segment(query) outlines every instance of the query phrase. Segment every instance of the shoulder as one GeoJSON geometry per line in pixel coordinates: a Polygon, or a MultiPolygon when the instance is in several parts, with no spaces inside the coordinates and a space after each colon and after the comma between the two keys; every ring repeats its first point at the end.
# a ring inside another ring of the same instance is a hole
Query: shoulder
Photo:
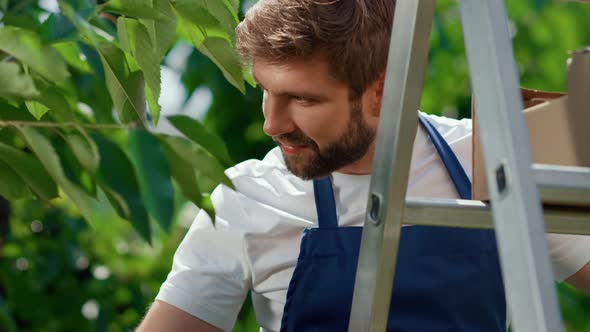
{"type": "Polygon", "coordinates": [[[226,170],[226,174],[234,185],[235,191],[223,185],[218,186],[211,195],[211,200],[216,211],[217,222],[222,219],[234,225],[241,224],[252,226],[247,220],[256,219],[258,224],[264,223],[268,216],[274,223],[276,214],[298,218],[308,219],[308,214],[301,207],[313,203],[313,185],[311,181],[302,180],[290,172],[287,168],[279,148],[274,148],[261,160],[253,159],[242,162],[226,170]]]}
{"type": "Polygon", "coordinates": [[[279,196],[290,193],[309,190],[309,181],[305,181],[297,177],[288,170],[285,164],[284,159],[278,147],[269,151],[262,160],[252,159],[242,162],[226,170],[226,174],[235,186],[237,192],[254,199],[263,201],[268,198],[268,194],[279,196]]]}
{"type": "Polygon", "coordinates": [[[431,114],[421,113],[423,115],[427,118],[432,125],[434,125],[439,132],[445,139],[449,144],[459,140],[463,140],[467,138],[471,139],[472,129],[472,120],[467,118],[461,120],[435,115],[431,114]]]}
{"type": "Polygon", "coordinates": [[[226,170],[226,175],[233,181],[238,181],[244,178],[265,178],[269,174],[278,172],[283,173],[288,172],[279,148],[278,147],[269,151],[262,160],[255,159],[251,159],[241,162],[226,170]]]}
{"type": "MultiPolygon", "coordinates": [[[[471,119],[456,119],[424,113],[421,113],[437,130],[441,135],[453,151],[470,179],[472,174],[472,152],[473,148],[472,135],[472,123],[471,119]]],[[[419,129],[415,143],[415,150],[413,158],[424,159],[428,161],[439,160],[438,155],[430,144],[426,134],[423,130],[419,129]]],[[[444,167],[439,169],[444,172],[444,167]]],[[[426,165],[424,162],[422,165],[426,165]]]]}

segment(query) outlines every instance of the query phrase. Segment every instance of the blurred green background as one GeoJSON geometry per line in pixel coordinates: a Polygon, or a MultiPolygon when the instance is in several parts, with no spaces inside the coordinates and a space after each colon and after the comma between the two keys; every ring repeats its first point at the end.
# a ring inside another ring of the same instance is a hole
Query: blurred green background
{"type": "MultiPolygon", "coordinates": [[[[178,198],[179,209],[172,232],[168,234],[155,227],[153,246],[147,245],[128,223],[105,219],[91,226],[78,215],[68,201],[59,200],[50,205],[35,200],[11,201],[9,223],[0,224],[0,331],[127,331],[135,327],[156,295],[170,268],[174,251],[196,213],[196,208],[178,198]]],[[[163,114],[185,114],[202,120],[206,127],[220,135],[226,143],[232,158],[236,161],[262,157],[274,144],[262,133],[261,92],[247,85],[245,95],[229,84],[214,63],[180,39],[163,62],[163,95],[160,100],[163,114]]],[[[590,44],[590,5],[560,1],[528,0],[512,0],[507,2],[514,48],[523,87],[565,92],[565,67],[568,52],[590,44]]],[[[460,118],[470,116],[470,87],[458,11],[454,1],[438,1],[431,46],[430,59],[421,107],[423,111],[460,118]]],[[[567,285],[561,284],[558,288],[563,318],[568,331],[590,331],[590,297],[582,295],[567,285]]],[[[258,330],[249,298],[245,303],[234,331],[253,331],[258,330]]],[[[253,1],[242,1],[241,16],[253,1]]],[[[170,130],[163,121],[157,130],[170,130]]],[[[30,19],[41,19],[37,11],[30,19]]],[[[50,6],[52,1],[43,1],[45,6],[50,6]]]]}

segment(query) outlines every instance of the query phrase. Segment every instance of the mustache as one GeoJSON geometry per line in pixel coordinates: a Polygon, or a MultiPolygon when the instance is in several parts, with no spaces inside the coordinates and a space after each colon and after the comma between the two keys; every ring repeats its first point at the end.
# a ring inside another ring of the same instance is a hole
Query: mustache
{"type": "Polygon", "coordinates": [[[303,145],[312,147],[317,148],[317,144],[310,138],[301,132],[299,131],[297,132],[293,132],[291,133],[274,136],[272,138],[278,145],[280,141],[290,144],[295,145],[303,145]]]}

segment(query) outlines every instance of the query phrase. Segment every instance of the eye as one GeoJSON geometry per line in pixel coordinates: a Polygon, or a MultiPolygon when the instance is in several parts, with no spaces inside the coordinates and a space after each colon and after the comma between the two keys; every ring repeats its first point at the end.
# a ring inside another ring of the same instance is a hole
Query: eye
{"type": "Polygon", "coordinates": [[[315,103],[316,101],[310,98],[305,97],[297,95],[292,95],[291,94],[290,99],[299,104],[301,104],[305,106],[309,106],[315,103]]]}

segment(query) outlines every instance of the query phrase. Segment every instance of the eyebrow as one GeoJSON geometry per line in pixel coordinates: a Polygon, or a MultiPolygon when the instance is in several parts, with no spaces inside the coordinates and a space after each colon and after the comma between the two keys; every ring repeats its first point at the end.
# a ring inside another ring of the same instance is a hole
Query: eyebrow
{"type": "MultiPolygon", "coordinates": [[[[290,90],[287,90],[283,91],[279,91],[277,94],[281,96],[298,96],[307,99],[319,101],[324,101],[328,99],[327,96],[318,94],[316,93],[305,91],[290,90]]],[[[257,78],[253,72],[253,77],[256,83],[260,88],[265,89],[264,87],[257,78]]]]}
{"type": "Polygon", "coordinates": [[[278,93],[280,94],[278,95],[292,96],[296,96],[301,97],[305,99],[317,101],[324,101],[328,99],[326,96],[304,91],[282,91],[278,93]]]}

